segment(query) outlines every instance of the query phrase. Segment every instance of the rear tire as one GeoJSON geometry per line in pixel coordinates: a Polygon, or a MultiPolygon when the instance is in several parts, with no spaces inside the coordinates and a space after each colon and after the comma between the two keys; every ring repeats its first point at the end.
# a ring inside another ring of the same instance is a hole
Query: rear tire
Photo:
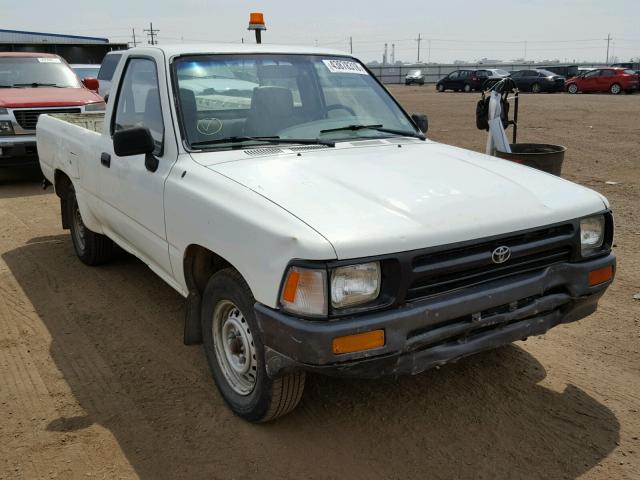
{"type": "Polygon", "coordinates": [[[212,376],[224,400],[235,414],[251,422],[266,422],[287,414],[295,408],[301,399],[304,388],[305,372],[294,372],[273,379],[268,376],[265,369],[264,350],[254,312],[255,300],[246,282],[236,270],[228,268],[215,273],[209,280],[203,296],[202,309],[202,324],[204,348],[212,376]]]}
{"type": "Polygon", "coordinates": [[[472,91],[472,88],[470,84],[465,84],[463,88],[463,91],[466,93],[468,93],[472,91]]]}
{"type": "Polygon", "coordinates": [[[540,84],[536,83],[533,83],[531,87],[531,92],[536,94],[541,92],[542,89],[541,88],[540,84]]]}
{"type": "Polygon", "coordinates": [[[92,266],[100,265],[108,262],[113,258],[114,245],[112,241],[107,237],[89,230],[84,224],[81,215],[74,189],[72,186],[68,189],[65,207],[68,209],[67,216],[70,220],[70,231],[74,249],[79,259],[87,265],[92,266]]]}
{"type": "Polygon", "coordinates": [[[615,83],[610,86],[609,92],[614,95],[618,95],[618,94],[622,93],[622,88],[619,83],[615,83]]]}
{"type": "Polygon", "coordinates": [[[573,94],[577,94],[578,92],[578,88],[576,84],[570,84],[567,89],[568,93],[573,94]]]}

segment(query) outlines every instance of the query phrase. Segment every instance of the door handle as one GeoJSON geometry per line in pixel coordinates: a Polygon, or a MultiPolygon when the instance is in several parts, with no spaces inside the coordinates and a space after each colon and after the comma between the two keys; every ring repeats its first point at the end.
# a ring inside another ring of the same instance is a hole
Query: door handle
{"type": "Polygon", "coordinates": [[[101,163],[104,166],[108,168],[110,168],[111,158],[110,154],[103,152],[100,157],[101,163]]]}

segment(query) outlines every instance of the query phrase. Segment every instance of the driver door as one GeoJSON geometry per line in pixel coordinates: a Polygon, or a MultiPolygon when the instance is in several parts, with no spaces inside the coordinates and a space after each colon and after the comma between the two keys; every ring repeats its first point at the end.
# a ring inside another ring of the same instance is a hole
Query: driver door
{"type": "Polygon", "coordinates": [[[149,127],[155,146],[153,156],[157,158],[157,169],[153,170],[152,162],[148,163],[144,154],[120,157],[115,154],[111,137],[104,136],[105,141],[101,155],[101,196],[103,203],[105,222],[111,237],[124,248],[140,258],[162,277],[172,277],[166,237],[164,213],[164,187],[165,181],[177,159],[177,146],[169,113],[169,98],[165,71],[161,67],[164,61],[159,52],[159,58],[131,56],[127,58],[117,90],[112,96],[114,104],[110,128],[111,135],[118,130],[139,126],[149,127]]]}

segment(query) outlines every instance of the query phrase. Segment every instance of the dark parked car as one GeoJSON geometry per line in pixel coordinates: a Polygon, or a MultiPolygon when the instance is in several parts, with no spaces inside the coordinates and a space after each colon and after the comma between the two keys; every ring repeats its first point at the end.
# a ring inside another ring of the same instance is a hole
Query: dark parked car
{"type": "Polygon", "coordinates": [[[529,91],[533,93],[548,92],[559,92],[564,90],[565,77],[556,74],[550,71],[542,69],[533,69],[529,70],[523,70],[511,72],[511,77],[520,91],[529,91]]]}
{"type": "Polygon", "coordinates": [[[470,92],[476,90],[481,90],[486,87],[485,83],[489,83],[497,81],[509,75],[507,71],[496,69],[484,69],[472,70],[456,70],[440,80],[436,85],[436,89],[441,92],[448,90],[470,92]]]}

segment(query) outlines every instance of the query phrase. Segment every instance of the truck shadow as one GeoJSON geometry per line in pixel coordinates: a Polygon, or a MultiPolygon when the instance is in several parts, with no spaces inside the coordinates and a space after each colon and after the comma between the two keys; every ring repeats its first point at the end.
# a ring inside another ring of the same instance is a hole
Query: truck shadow
{"type": "Polygon", "coordinates": [[[0,167],[0,199],[39,195],[52,193],[54,188],[50,188],[46,191],[42,189],[42,185],[43,175],[38,165],[19,167],[0,167]]]}
{"type": "Polygon", "coordinates": [[[502,348],[415,377],[387,378],[375,381],[336,379],[310,376],[301,406],[290,415],[272,424],[250,425],[230,414],[212,383],[201,348],[181,345],[183,300],[135,258],[122,254],[112,265],[89,269],[76,260],[68,236],[38,238],[1,256],[52,337],[49,353],[79,405],[60,407],[46,429],[50,432],[80,432],[97,424],[109,429],[132,468],[142,478],[576,478],[598,464],[616,447],[621,426],[612,411],[572,384],[552,389],[539,384],[547,375],[541,364],[525,350],[516,346],[502,348]]]}

